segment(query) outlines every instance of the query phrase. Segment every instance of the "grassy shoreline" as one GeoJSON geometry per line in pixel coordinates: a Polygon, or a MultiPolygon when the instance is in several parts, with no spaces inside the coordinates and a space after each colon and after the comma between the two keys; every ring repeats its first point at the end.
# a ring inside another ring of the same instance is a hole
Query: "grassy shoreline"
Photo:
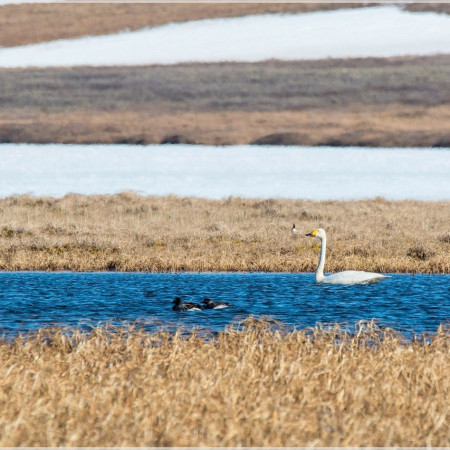
{"type": "Polygon", "coordinates": [[[407,341],[393,330],[381,330],[371,323],[352,335],[339,328],[281,331],[268,323],[250,319],[239,327],[229,328],[206,340],[196,332],[187,334],[161,332],[149,333],[136,328],[111,330],[96,328],[89,334],[59,329],[40,330],[33,336],[19,337],[12,343],[0,342],[0,444],[6,446],[320,446],[424,446],[444,447],[449,445],[447,400],[450,395],[448,379],[450,334],[443,326],[425,342],[407,341]]]}
{"type": "Polygon", "coordinates": [[[132,192],[113,195],[84,196],[73,194],[60,198],[17,196],[0,199],[0,270],[13,271],[127,271],[160,272],[191,271],[208,272],[225,271],[313,272],[318,262],[318,241],[302,236],[317,227],[324,227],[328,234],[328,252],[325,270],[331,272],[349,269],[401,273],[450,273],[450,202],[388,201],[381,199],[358,201],[313,201],[278,199],[267,200],[232,198],[221,200],[209,200],[194,198],[138,196],[132,192]],[[292,223],[296,223],[299,235],[291,236],[292,223]]]}

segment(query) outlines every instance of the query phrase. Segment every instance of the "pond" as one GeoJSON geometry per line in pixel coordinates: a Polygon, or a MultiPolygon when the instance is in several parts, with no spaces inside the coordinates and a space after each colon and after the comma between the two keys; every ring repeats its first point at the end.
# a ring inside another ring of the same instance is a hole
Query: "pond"
{"type": "Polygon", "coordinates": [[[345,286],[314,284],[314,274],[298,273],[86,273],[1,272],[0,277],[0,333],[7,337],[52,325],[64,326],[95,325],[111,322],[116,324],[131,323],[138,320],[154,323],[154,329],[164,325],[172,328],[181,327],[205,329],[215,332],[249,317],[270,317],[289,327],[301,328],[318,324],[341,323],[352,328],[358,321],[375,319],[379,325],[392,327],[406,334],[428,332],[434,332],[441,323],[448,324],[450,317],[450,275],[416,275],[394,274],[377,284],[345,286]],[[225,309],[194,311],[172,311],[172,300],[178,295],[185,301],[201,303],[204,297],[231,303],[231,307],[225,309]]]}

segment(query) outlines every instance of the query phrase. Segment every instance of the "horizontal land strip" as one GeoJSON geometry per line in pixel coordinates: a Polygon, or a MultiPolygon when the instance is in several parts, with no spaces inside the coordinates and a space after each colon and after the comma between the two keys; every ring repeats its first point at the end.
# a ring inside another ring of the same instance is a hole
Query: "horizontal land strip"
{"type": "Polygon", "coordinates": [[[147,271],[160,272],[183,271],[234,271],[313,272],[318,262],[318,242],[302,236],[318,227],[324,227],[328,234],[328,257],[325,270],[331,272],[351,269],[381,272],[450,273],[450,229],[450,202],[388,201],[382,199],[343,202],[335,201],[318,202],[299,200],[273,199],[266,200],[231,198],[217,201],[193,198],[139,196],[131,192],[110,196],[84,196],[72,194],[61,198],[18,196],[0,199],[0,270],[87,271],[147,271]],[[296,224],[299,234],[291,236],[292,223],[296,224]]]}
{"type": "Polygon", "coordinates": [[[196,64],[119,68],[0,69],[0,142],[119,143],[139,143],[182,142],[202,144],[243,144],[256,143],[312,145],[427,146],[450,146],[450,92],[447,88],[450,75],[450,55],[432,57],[378,58],[291,62],[272,61],[255,64],[196,64]]]}

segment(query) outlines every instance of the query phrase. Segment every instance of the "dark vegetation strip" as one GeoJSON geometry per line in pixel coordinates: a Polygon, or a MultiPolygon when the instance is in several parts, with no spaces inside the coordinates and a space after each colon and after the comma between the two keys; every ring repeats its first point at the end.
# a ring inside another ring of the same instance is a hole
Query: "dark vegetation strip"
{"type": "Polygon", "coordinates": [[[433,106],[450,104],[450,55],[383,59],[374,58],[291,62],[273,61],[255,64],[224,63],[220,64],[193,64],[170,66],[35,69],[0,69],[0,113],[26,108],[29,113],[35,111],[56,112],[84,109],[106,111],[144,110],[148,113],[161,114],[214,111],[256,111],[261,112],[286,110],[297,111],[307,108],[338,108],[351,105],[380,105],[399,104],[433,106]]]}

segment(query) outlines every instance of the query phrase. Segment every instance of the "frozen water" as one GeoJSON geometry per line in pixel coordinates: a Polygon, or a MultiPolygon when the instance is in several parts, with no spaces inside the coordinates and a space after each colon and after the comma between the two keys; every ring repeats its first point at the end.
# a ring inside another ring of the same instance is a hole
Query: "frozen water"
{"type": "Polygon", "coordinates": [[[70,192],[85,194],[111,194],[130,189],[142,194],[193,196],[217,199],[235,196],[254,198],[299,198],[320,200],[329,199],[360,199],[381,196],[390,199],[450,200],[450,149],[400,149],[309,147],[262,147],[243,146],[221,147],[176,145],[135,146],[119,145],[73,145],[1,144],[0,149],[0,196],[28,193],[39,195],[62,196],[70,192]]]}
{"type": "Polygon", "coordinates": [[[357,57],[384,57],[406,55],[424,55],[450,52],[450,16],[431,12],[419,13],[406,12],[395,6],[379,6],[375,7],[297,14],[275,14],[195,21],[167,25],[111,35],[63,40],[25,46],[0,49],[0,67],[57,66],[73,66],[86,65],[95,66],[173,64],[184,62],[257,61],[272,59],[290,60],[357,57]]]}

